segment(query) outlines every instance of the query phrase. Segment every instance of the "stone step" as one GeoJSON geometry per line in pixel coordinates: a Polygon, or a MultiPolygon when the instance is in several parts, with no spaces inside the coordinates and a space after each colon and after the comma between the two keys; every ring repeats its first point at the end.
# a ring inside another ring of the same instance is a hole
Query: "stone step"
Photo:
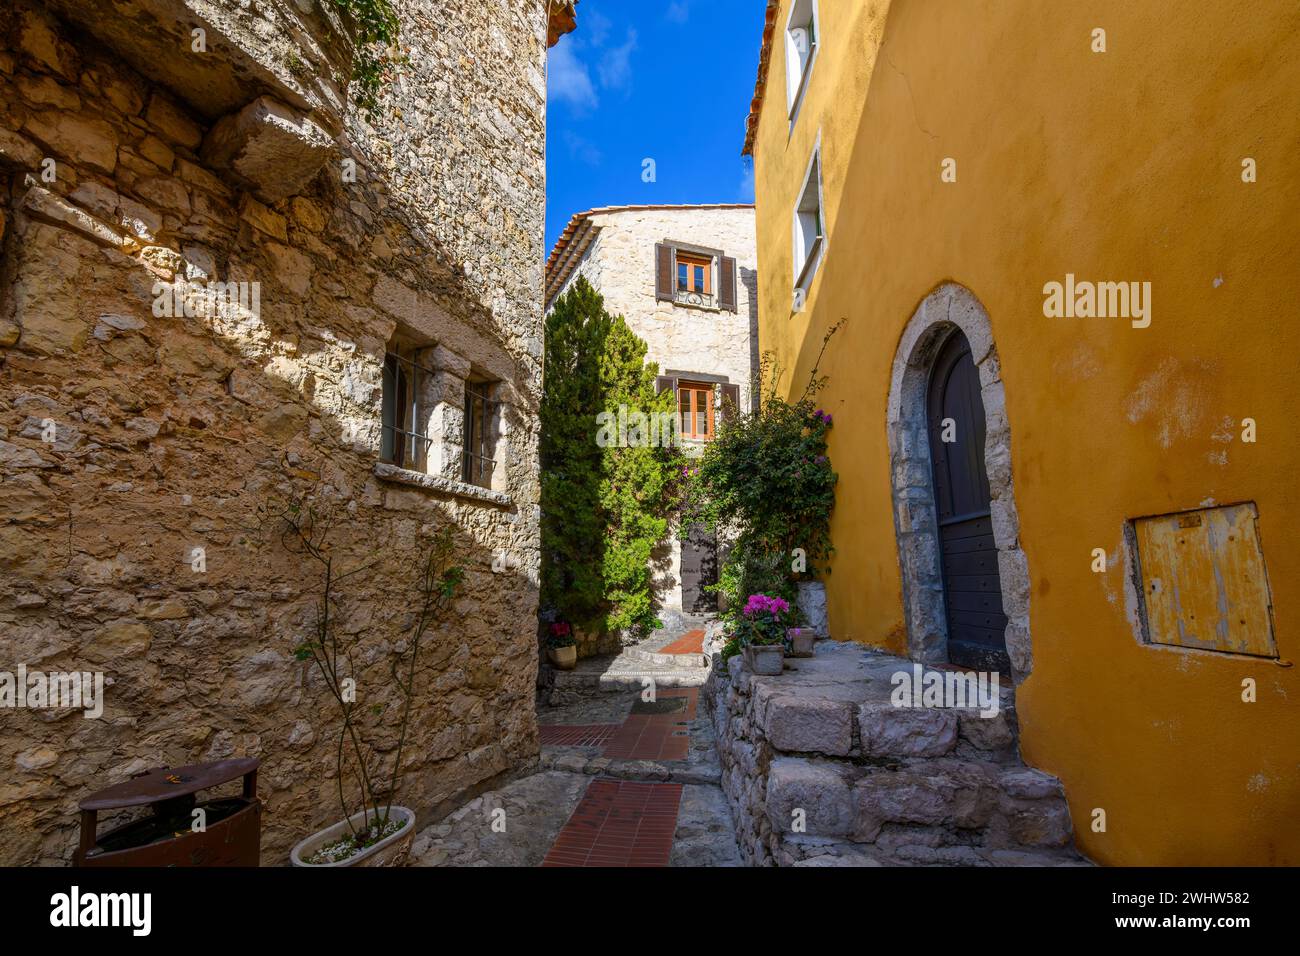
{"type": "Polygon", "coordinates": [[[543,747],[539,758],[541,769],[610,777],[634,781],[653,782],[674,782],[686,784],[719,785],[721,773],[716,761],[660,761],[608,758],[603,756],[593,756],[555,747],[543,747]]]}
{"type": "Polygon", "coordinates": [[[984,679],[941,666],[923,665],[858,645],[820,640],[813,658],[789,660],[780,676],[755,676],[739,657],[722,664],[715,643],[707,645],[714,668],[701,699],[712,718],[723,765],[722,786],[732,805],[742,852],[755,865],[1088,865],[1073,848],[1071,819],[1061,783],[1049,774],[1025,766],[1018,753],[1018,727],[1013,687],[984,679]],[[922,688],[919,701],[915,693],[895,697],[896,688],[922,688]],[[927,700],[926,688],[940,691],[927,700]]]}
{"type": "Polygon", "coordinates": [[[765,804],[768,821],[791,850],[808,838],[863,844],[866,851],[882,857],[916,857],[918,862],[978,865],[990,863],[993,852],[1060,851],[1070,859],[1071,822],[1061,783],[1051,775],[1025,767],[949,757],[916,758],[879,765],[811,757],[776,756],[769,766],[765,804]]]}
{"type": "Polygon", "coordinates": [[[575,669],[568,671],[555,670],[551,673],[547,700],[550,705],[557,706],[572,703],[595,695],[643,690],[651,680],[656,687],[701,687],[706,683],[710,670],[704,666],[684,666],[675,659],[680,655],[660,655],[674,659],[664,663],[645,660],[636,655],[629,656],[625,650],[621,655],[588,658],[580,661],[575,669]]]}
{"type": "Polygon", "coordinates": [[[679,669],[707,668],[709,659],[702,653],[667,654],[637,647],[630,647],[625,649],[620,656],[626,660],[679,669]]]}

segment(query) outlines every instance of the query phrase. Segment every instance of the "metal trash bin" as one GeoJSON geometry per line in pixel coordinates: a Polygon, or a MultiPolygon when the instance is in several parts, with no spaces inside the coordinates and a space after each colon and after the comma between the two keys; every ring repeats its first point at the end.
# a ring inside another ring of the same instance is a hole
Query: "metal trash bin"
{"type": "Polygon", "coordinates": [[[243,758],[171,768],[157,768],[89,796],[78,804],[82,812],[80,842],[73,859],[76,866],[259,866],[262,805],[256,796],[258,758],[243,758]],[[97,836],[98,812],[150,805],[154,814],[116,827],[97,836]],[[194,794],[236,779],[243,777],[243,795],[198,801],[194,794]],[[204,830],[194,830],[194,809],[202,809],[206,816],[204,830]]]}

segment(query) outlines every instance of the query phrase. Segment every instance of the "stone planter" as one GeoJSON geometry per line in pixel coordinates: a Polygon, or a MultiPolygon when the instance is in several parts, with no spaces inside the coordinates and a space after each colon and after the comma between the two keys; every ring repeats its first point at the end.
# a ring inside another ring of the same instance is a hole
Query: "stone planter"
{"type": "Polygon", "coordinates": [[[773,645],[748,645],[745,649],[746,656],[751,670],[754,674],[764,676],[777,676],[782,673],[784,665],[784,647],[780,643],[773,645]]]}
{"type": "Polygon", "coordinates": [[[807,627],[787,628],[786,635],[791,647],[789,655],[794,658],[808,658],[813,657],[815,652],[814,643],[816,637],[812,629],[807,627]]]}
{"type": "MultiPolygon", "coordinates": [[[[301,841],[291,850],[291,864],[296,867],[318,868],[337,867],[392,867],[405,866],[414,834],[415,813],[408,808],[393,805],[390,812],[393,818],[403,821],[401,829],[358,854],[338,862],[313,864],[306,861],[322,847],[338,840],[349,832],[348,822],[340,822],[301,841]]],[[[349,819],[354,828],[360,826],[364,821],[367,811],[360,811],[349,819]]]]}
{"type": "Polygon", "coordinates": [[[575,644],[563,647],[547,647],[547,655],[552,666],[559,670],[572,670],[576,666],[577,658],[577,648],[575,644]]]}

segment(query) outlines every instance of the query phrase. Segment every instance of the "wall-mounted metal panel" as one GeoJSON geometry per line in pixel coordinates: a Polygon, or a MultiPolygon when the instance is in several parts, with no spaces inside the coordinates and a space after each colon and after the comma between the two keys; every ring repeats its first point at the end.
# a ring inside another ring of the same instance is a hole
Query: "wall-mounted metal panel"
{"type": "Polygon", "coordinates": [[[1139,565],[1148,642],[1267,657],[1278,655],[1272,626],[1271,597],[1256,523],[1257,511],[1253,502],[1138,519],[1133,522],[1139,565]]]}

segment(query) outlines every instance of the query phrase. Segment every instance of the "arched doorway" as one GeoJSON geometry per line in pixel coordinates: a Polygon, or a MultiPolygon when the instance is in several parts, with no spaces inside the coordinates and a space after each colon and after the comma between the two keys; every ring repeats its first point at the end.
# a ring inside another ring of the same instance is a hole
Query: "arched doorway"
{"type": "Polygon", "coordinates": [[[1032,668],[1029,616],[1030,587],[1027,561],[1019,540],[1019,523],[1012,486],[1010,434],[998,356],[987,312],[967,288],[945,282],[924,299],[904,329],[893,364],[887,418],[892,490],[909,657],[927,663],[955,662],[984,669],[1008,669],[1018,684],[1032,668]],[[954,442],[933,439],[940,449],[932,458],[931,419],[941,428],[944,419],[954,419],[954,442]]]}
{"type": "Polygon", "coordinates": [[[986,671],[1010,672],[1005,642],[1006,617],[1003,611],[996,549],[991,520],[991,499],[984,455],[986,420],[977,371],[966,336],[954,327],[942,343],[931,371],[927,400],[927,420],[947,633],[947,657],[951,663],[986,671]]]}

